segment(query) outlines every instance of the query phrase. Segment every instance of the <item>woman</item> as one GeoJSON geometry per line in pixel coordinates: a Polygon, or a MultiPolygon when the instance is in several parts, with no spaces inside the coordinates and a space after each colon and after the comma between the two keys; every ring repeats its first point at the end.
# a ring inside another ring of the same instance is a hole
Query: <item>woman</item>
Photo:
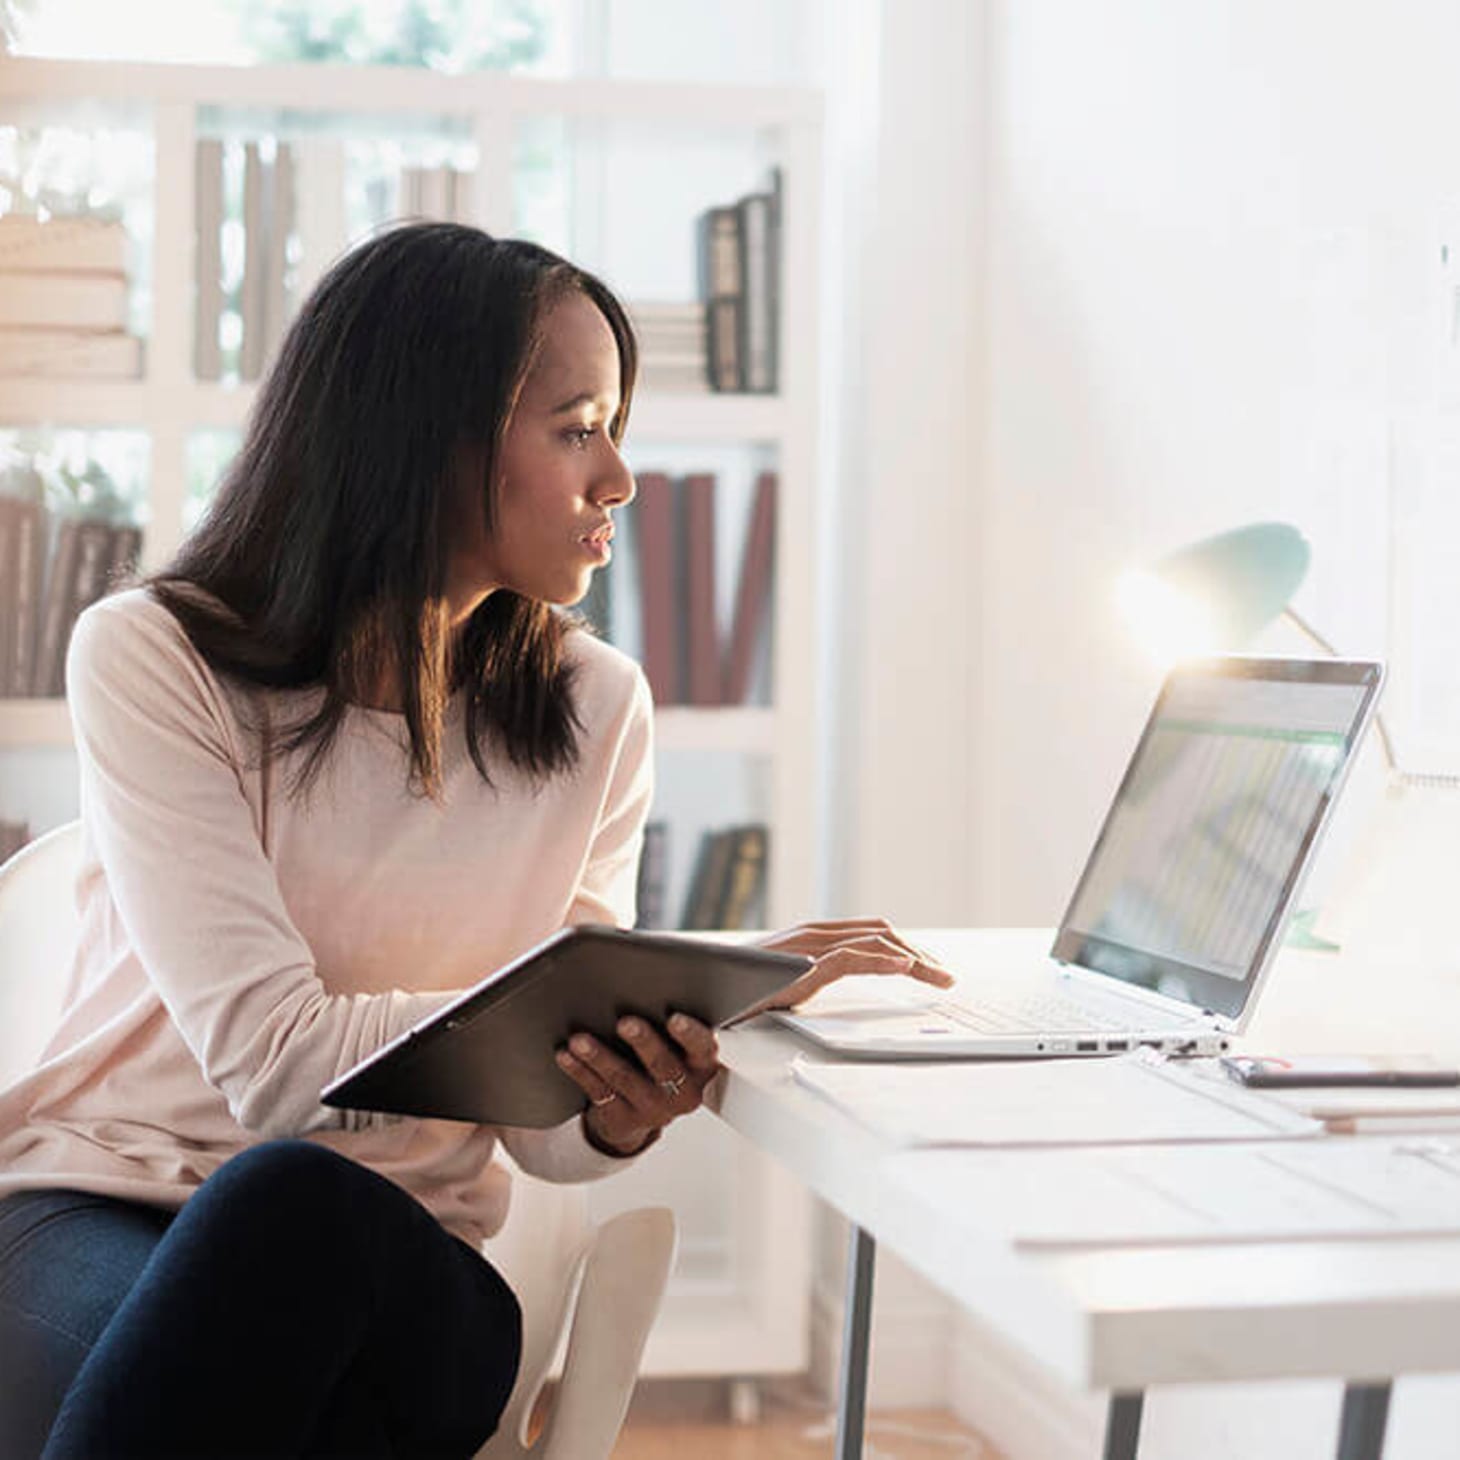
{"type": "MultiPolygon", "coordinates": [[[[651,703],[641,671],[566,614],[611,555],[614,513],[631,502],[635,484],[619,453],[636,372],[633,335],[622,307],[598,280],[541,249],[454,225],[428,223],[386,232],[344,257],[322,280],[292,325],[213,510],[163,574],[92,608],[77,624],[66,671],[82,774],[81,943],[69,998],[40,1066],[0,1101],[0,1454],[21,1455],[470,1455],[493,1431],[516,1374],[520,1319],[514,1297],[477,1249],[505,1218],[509,1176],[492,1158],[498,1140],[528,1172],[574,1182],[615,1170],[698,1104],[718,1065],[713,1032],[690,1019],[620,1025],[630,1060],[580,1032],[557,1060],[589,1098],[583,1117],[546,1132],[326,1110],[316,1097],[330,1080],[558,927],[581,922],[631,923],[636,862],[651,794],[651,703]]],[[[944,980],[884,923],[804,926],[766,941],[818,960],[788,1002],[854,967],[944,980]]]]}

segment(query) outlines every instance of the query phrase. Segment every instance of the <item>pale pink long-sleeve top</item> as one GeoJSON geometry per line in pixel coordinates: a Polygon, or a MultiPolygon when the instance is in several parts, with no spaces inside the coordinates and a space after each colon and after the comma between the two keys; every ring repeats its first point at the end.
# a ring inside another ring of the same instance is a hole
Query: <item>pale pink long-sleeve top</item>
{"type": "MultiPolygon", "coordinates": [[[[441,801],[410,791],[403,716],[352,707],[319,780],[302,800],[288,794],[294,757],[276,760],[265,779],[238,685],[213,673],[170,613],[143,589],[107,598],[79,619],[66,672],[81,771],[83,850],[76,897],[82,928],[63,1015],[36,1069],[0,1094],[0,1191],[60,1185],[176,1207],[229,1156],[265,1138],[300,1134],[362,1162],[414,1193],[448,1228],[475,1243],[504,1222],[511,1177],[492,1157],[498,1140],[522,1168],[552,1181],[586,1180],[623,1164],[589,1146],[576,1119],[547,1132],[329,1110],[317,1101],[324,1085],[481,978],[568,923],[632,923],[637,859],[652,791],[651,699],[641,670],[623,654],[580,630],[569,633],[581,730],[579,767],[537,787],[498,756],[488,759],[493,785],[484,784],[467,753],[460,696],[449,707],[441,801]]],[[[270,694],[271,718],[278,724],[299,698],[270,694]]]]}

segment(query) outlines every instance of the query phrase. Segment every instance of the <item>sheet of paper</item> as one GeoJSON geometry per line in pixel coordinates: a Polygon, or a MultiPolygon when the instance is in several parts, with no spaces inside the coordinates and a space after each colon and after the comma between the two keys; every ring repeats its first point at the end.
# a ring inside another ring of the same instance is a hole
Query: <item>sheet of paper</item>
{"type": "Polygon", "coordinates": [[[1323,1140],[1262,1145],[1107,1147],[1062,1151],[907,1151],[888,1160],[887,1176],[911,1193],[966,1212],[979,1228],[1026,1248],[1106,1247],[1213,1241],[1298,1240],[1325,1237],[1377,1238],[1460,1233],[1460,1141],[1429,1138],[1384,1139],[1332,1136],[1323,1140]]]}
{"type": "Polygon", "coordinates": [[[792,1076],[879,1134],[901,1145],[1011,1146],[1233,1140],[1317,1135],[1321,1125],[1304,1115],[1226,1080],[1184,1072],[1175,1063],[1153,1063],[1138,1055],[1108,1059],[983,1062],[957,1061],[920,1063],[816,1062],[801,1056],[792,1061],[792,1076]]]}

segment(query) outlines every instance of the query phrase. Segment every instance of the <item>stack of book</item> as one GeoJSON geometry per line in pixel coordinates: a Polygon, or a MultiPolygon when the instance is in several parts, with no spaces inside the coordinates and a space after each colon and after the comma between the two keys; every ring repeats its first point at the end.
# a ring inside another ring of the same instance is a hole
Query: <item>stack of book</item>
{"type": "Polygon", "coordinates": [[[646,390],[673,394],[703,392],[709,389],[706,317],[703,303],[641,303],[630,306],[630,313],[639,344],[639,386],[646,390]]]}
{"type": "Polygon", "coordinates": [[[704,832],[680,924],[684,930],[736,930],[760,926],[765,922],[764,896],[766,883],[769,835],[766,825],[755,823],[704,832]]]}
{"type": "Polygon", "coordinates": [[[716,477],[710,473],[692,473],[676,481],[663,472],[639,473],[633,516],[638,559],[643,663],[657,705],[736,706],[750,701],[758,666],[768,653],[775,521],[776,473],[766,471],[757,478],[728,635],[722,637],[716,615],[716,477]]]}
{"type": "MultiPolygon", "coordinates": [[[[64,665],[71,631],[81,612],[135,571],[141,548],[141,528],[114,522],[108,517],[48,512],[41,499],[38,479],[31,473],[32,491],[0,493],[0,698],[40,698],[64,695],[64,665]]],[[[5,485],[26,485],[19,473],[7,473],[5,485]]]]}
{"type": "Polygon", "coordinates": [[[142,341],[127,331],[128,308],[127,235],[120,220],[88,216],[37,216],[9,214],[0,217],[0,375],[66,378],[134,378],[142,374],[142,341]]]}
{"type": "Polygon", "coordinates": [[[707,383],[718,392],[774,393],[779,387],[778,325],[782,199],[780,170],[774,169],[768,189],[702,212],[697,224],[700,297],[707,315],[707,383]]]}

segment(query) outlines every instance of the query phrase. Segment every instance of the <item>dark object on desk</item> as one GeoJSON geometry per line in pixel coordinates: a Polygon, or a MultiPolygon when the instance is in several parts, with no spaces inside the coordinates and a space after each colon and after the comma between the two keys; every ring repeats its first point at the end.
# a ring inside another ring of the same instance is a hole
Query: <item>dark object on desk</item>
{"type": "Polygon", "coordinates": [[[1287,1060],[1275,1057],[1228,1056],[1221,1059],[1222,1067],[1232,1079],[1250,1088],[1331,1088],[1382,1087],[1436,1088],[1460,1086],[1460,1070],[1435,1065],[1418,1056],[1399,1059],[1364,1056],[1332,1057],[1297,1057],[1287,1060]]]}
{"type": "Polygon", "coordinates": [[[560,931],[346,1073],[321,1093],[325,1105],[519,1127],[546,1128],[567,1120],[587,1104],[582,1091],[555,1064],[554,1053],[574,1031],[585,1030],[622,1049],[613,1029],[621,1016],[634,1013],[662,1026],[673,1011],[685,1012],[713,1027],[731,1020],[806,972],[812,960],[761,949],[595,926],[560,931]]]}

